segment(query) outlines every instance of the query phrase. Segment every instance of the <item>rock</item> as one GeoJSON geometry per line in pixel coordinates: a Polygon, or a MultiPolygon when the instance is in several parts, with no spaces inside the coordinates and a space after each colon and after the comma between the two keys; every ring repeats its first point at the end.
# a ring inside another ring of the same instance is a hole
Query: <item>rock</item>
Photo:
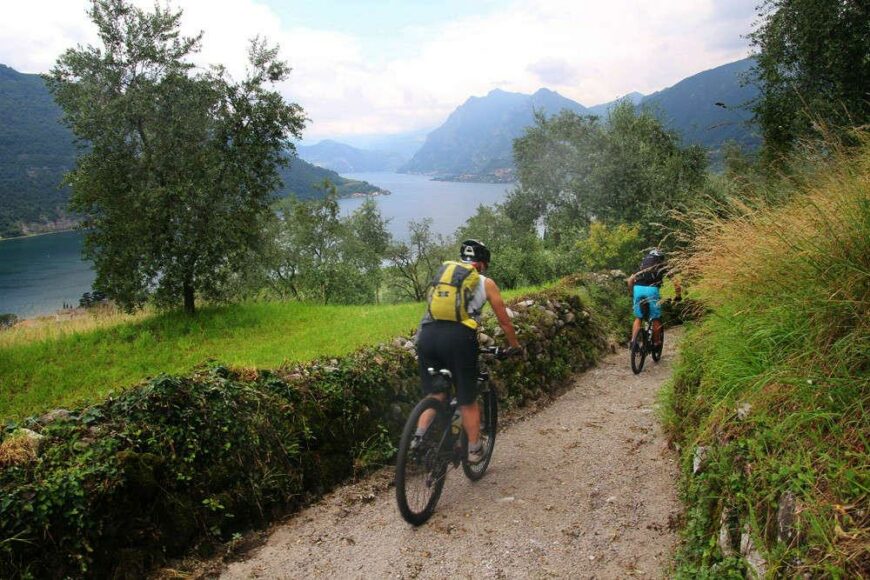
{"type": "Polygon", "coordinates": [[[483,346],[491,346],[496,343],[493,338],[488,335],[484,333],[479,333],[479,343],[483,346]]]}
{"type": "Polygon", "coordinates": [[[796,505],[796,499],[794,495],[791,491],[786,491],[780,498],[777,513],[777,541],[790,545],[797,539],[796,518],[797,514],[796,505]]]}
{"type": "Polygon", "coordinates": [[[746,561],[754,578],[760,579],[765,577],[766,571],[766,561],[757,549],[751,536],[748,524],[744,526],[743,532],[741,535],[740,548],[740,552],[746,561]]]}
{"type": "Polygon", "coordinates": [[[408,351],[416,350],[416,346],[414,342],[410,340],[407,340],[402,347],[403,348],[408,351]]]}
{"type": "Polygon", "coordinates": [[[21,428],[15,431],[0,444],[0,467],[28,464],[37,458],[40,448],[45,437],[29,429],[21,428]]]}
{"type": "Polygon", "coordinates": [[[66,409],[58,408],[48,412],[39,417],[37,421],[43,425],[57,421],[65,421],[70,420],[72,415],[70,411],[66,409]]]}
{"type": "Polygon", "coordinates": [[[693,456],[693,474],[698,474],[702,468],[708,452],[708,446],[699,446],[695,448],[693,456]]]}
{"type": "Polygon", "coordinates": [[[513,310],[510,308],[506,308],[506,311],[510,319],[511,318],[512,319],[516,317],[517,313],[513,310]]]}
{"type": "Polygon", "coordinates": [[[565,316],[564,321],[565,319],[565,323],[569,324],[575,322],[576,318],[576,315],[572,312],[568,312],[565,316]]]}
{"type": "Polygon", "coordinates": [[[556,322],[556,326],[557,328],[561,328],[565,326],[565,322],[563,320],[559,319],[557,319],[556,322]]]}
{"type": "Polygon", "coordinates": [[[497,337],[501,336],[505,333],[504,332],[499,325],[492,331],[492,336],[497,337]]]}
{"type": "Polygon", "coordinates": [[[402,337],[397,337],[391,342],[392,346],[399,348],[403,348],[405,341],[406,340],[402,337]]]}
{"type": "Polygon", "coordinates": [[[748,403],[744,403],[744,404],[740,406],[737,410],[737,418],[741,421],[745,420],[750,414],[752,409],[752,405],[748,403]]]}
{"type": "Polygon", "coordinates": [[[524,309],[534,305],[535,301],[529,299],[518,303],[514,305],[519,309],[524,309]]]}
{"type": "Polygon", "coordinates": [[[720,528],[717,543],[724,557],[732,556],[735,552],[731,533],[730,520],[730,511],[728,508],[724,508],[720,515],[720,528]]]}

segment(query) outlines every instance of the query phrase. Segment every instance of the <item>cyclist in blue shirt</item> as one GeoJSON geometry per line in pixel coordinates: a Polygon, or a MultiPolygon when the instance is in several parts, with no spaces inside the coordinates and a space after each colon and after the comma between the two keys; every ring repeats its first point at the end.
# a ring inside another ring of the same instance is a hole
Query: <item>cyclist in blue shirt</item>
{"type": "MultiPolygon", "coordinates": [[[[632,331],[631,348],[635,347],[637,336],[641,329],[643,314],[641,308],[641,302],[646,300],[649,305],[649,316],[653,323],[653,346],[661,345],[661,310],[659,304],[661,300],[660,289],[665,276],[671,277],[667,267],[664,255],[658,248],[654,248],[646,254],[641,263],[640,269],[629,277],[628,284],[633,297],[633,309],[635,317],[632,331]]],[[[678,280],[672,278],[675,286],[675,301],[681,301],[681,287],[678,280]]]]}

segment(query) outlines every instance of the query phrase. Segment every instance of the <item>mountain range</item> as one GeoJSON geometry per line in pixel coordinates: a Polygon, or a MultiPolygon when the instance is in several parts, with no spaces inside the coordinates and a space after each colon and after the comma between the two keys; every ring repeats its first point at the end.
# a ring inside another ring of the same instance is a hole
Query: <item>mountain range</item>
{"type": "MultiPolygon", "coordinates": [[[[78,220],[68,212],[69,188],[61,186],[63,175],[75,166],[76,148],[73,135],[61,121],[61,112],[39,75],[21,73],[0,63],[0,238],[18,236],[23,234],[71,228],[78,220]]],[[[312,165],[295,157],[288,166],[280,170],[283,186],[276,194],[282,197],[292,194],[302,199],[322,197],[322,191],[317,187],[326,179],[336,185],[339,195],[381,193],[381,189],[368,183],[344,178],[333,171],[312,165]]]]}
{"type": "Polygon", "coordinates": [[[630,93],[619,99],[588,108],[553,91],[541,89],[531,95],[494,90],[483,97],[472,97],[456,109],[441,126],[430,133],[422,147],[399,171],[434,175],[440,179],[508,181],[513,179],[512,143],[533,121],[533,110],[552,115],[565,109],[584,115],[606,116],[608,111],[618,102],[625,99],[640,107],[647,108],[669,128],[678,132],[685,144],[699,144],[709,148],[714,160],[725,141],[733,140],[750,150],[761,145],[758,133],[750,124],[752,114],[747,105],[758,96],[757,87],[743,85],[743,77],[753,64],[752,59],[745,59],[693,75],[668,88],[646,96],[636,92],[630,93]]]}
{"type": "Polygon", "coordinates": [[[297,152],[300,158],[314,165],[338,172],[350,173],[355,172],[395,171],[409,160],[410,156],[395,151],[362,149],[346,144],[331,140],[324,140],[314,145],[297,145],[297,152]]]}

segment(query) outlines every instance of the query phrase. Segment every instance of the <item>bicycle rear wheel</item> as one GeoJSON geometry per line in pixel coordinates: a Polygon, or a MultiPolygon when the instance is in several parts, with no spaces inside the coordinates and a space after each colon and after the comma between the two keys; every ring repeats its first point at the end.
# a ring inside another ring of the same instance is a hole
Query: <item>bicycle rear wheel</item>
{"type": "Polygon", "coordinates": [[[638,374],[642,371],[648,350],[648,347],[646,338],[646,329],[642,328],[639,332],[634,344],[630,347],[630,355],[631,367],[634,374],[638,374]]]}
{"type": "Polygon", "coordinates": [[[661,358],[663,348],[665,336],[665,331],[663,325],[660,330],[660,343],[657,347],[653,345],[651,354],[654,361],[658,363],[661,358]]]}
{"type": "Polygon", "coordinates": [[[466,476],[474,482],[482,478],[488,467],[492,456],[497,432],[498,409],[497,396],[495,390],[491,388],[479,394],[478,401],[481,411],[481,428],[480,435],[484,453],[484,457],[480,462],[472,464],[468,461],[467,452],[468,441],[467,436],[463,431],[463,446],[462,468],[466,476]]]}
{"type": "Polygon", "coordinates": [[[444,404],[434,398],[426,397],[418,403],[408,418],[400,441],[395,478],[397,504],[403,518],[408,522],[416,526],[425,523],[431,516],[443,490],[449,458],[444,450],[449,442],[449,419],[444,404]],[[428,410],[434,410],[434,416],[430,424],[420,437],[416,437],[417,426],[421,416],[428,410]]]}

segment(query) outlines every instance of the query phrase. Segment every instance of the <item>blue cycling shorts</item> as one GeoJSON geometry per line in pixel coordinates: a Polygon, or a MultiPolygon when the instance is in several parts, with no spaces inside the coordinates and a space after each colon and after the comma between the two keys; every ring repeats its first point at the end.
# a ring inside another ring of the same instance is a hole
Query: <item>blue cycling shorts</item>
{"type": "Polygon", "coordinates": [[[647,299],[649,304],[649,314],[651,320],[660,319],[661,315],[661,310],[659,305],[660,299],[660,291],[659,287],[636,285],[633,288],[633,305],[634,315],[638,318],[643,318],[643,316],[640,305],[641,300],[647,299]]]}

